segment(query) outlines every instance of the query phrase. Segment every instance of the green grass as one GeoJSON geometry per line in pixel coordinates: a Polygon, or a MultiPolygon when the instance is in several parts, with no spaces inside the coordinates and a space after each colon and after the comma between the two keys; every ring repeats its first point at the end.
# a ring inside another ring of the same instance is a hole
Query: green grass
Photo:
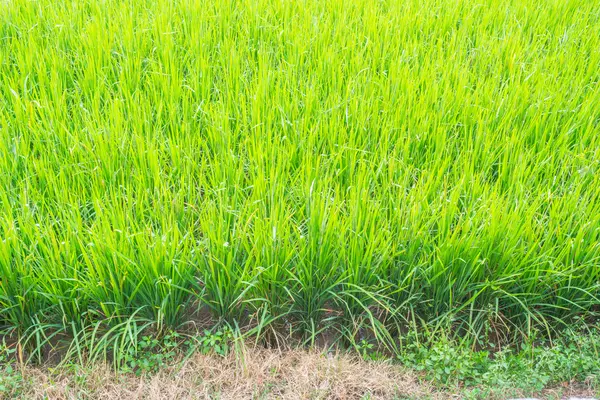
{"type": "Polygon", "coordinates": [[[365,336],[394,347],[407,328],[433,335],[441,329],[467,339],[494,333],[498,342],[518,341],[539,330],[546,336],[582,317],[592,324],[600,305],[600,7],[593,0],[494,0],[479,4],[467,0],[385,1],[191,0],[59,1],[4,0],[0,4],[0,322],[6,334],[38,346],[60,332],[94,338],[102,332],[121,332],[124,340],[148,325],[161,332],[183,327],[196,308],[207,308],[216,319],[240,326],[256,326],[260,334],[292,332],[310,343],[325,329],[353,344],[365,336]]]}

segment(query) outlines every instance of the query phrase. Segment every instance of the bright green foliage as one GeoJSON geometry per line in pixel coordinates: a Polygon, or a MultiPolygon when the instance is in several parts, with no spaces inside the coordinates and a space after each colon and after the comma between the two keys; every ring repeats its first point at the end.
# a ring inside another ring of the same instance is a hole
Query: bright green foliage
{"type": "Polygon", "coordinates": [[[537,326],[549,331],[576,316],[598,311],[600,288],[600,8],[594,0],[494,0],[479,4],[464,0],[360,0],[356,1],[276,0],[124,0],[2,0],[0,6],[0,325],[20,337],[43,342],[50,332],[83,330],[105,319],[110,327],[129,326],[132,315],[152,322],[157,330],[176,329],[201,305],[231,323],[271,323],[276,332],[301,332],[311,339],[328,326],[352,341],[368,330],[381,342],[394,343],[398,326],[409,323],[426,331],[449,323],[455,332],[477,338],[490,325],[505,339],[521,337],[537,326]]]}
{"type": "Polygon", "coordinates": [[[476,351],[458,343],[447,340],[438,340],[431,346],[425,346],[412,343],[405,348],[398,357],[403,364],[422,372],[431,381],[446,386],[477,386],[496,390],[519,389],[538,392],[549,386],[558,387],[561,383],[586,382],[589,386],[597,388],[600,384],[600,338],[598,330],[585,333],[569,331],[563,338],[552,344],[530,340],[524,343],[519,350],[505,349],[491,354],[486,351],[476,351]]]}
{"type": "Polygon", "coordinates": [[[226,327],[213,332],[206,330],[201,334],[195,335],[186,339],[176,332],[171,331],[159,338],[155,336],[144,336],[132,346],[125,348],[123,353],[119,354],[120,362],[117,366],[120,372],[133,372],[139,375],[146,373],[153,373],[180,362],[184,351],[190,355],[198,351],[206,355],[214,355],[224,356],[228,355],[234,338],[232,332],[226,327]]]}
{"type": "Polygon", "coordinates": [[[177,349],[180,345],[180,335],[175,332],[169,332],[160,340],[154,337],[147,336],[143,336],[139,342],[134,346],[127,348],[126,353],[121,355],[122,360],[122,364],[119,369],[124,372],[134,372],[138,374],[151,372],[155,372],[175,362],[175,358],[178,354],[177,349]]]}
{"type": "Polygon", "coordinates": [[[225,356],[229,354],[234,337],[232,332],[229,328],[224,328],[213,332],[206,330],[205,329],[202,335],[198,335],[192,338],[188,342],[192,349],[198,350],[204,354],[215,354],[221,356],[225,356]]]}
{"type": "Polygon", "coordinates": [[[23,377],[14,364],[14,356],[16,352],[16,348],[7,346],[5,340],[0,343],[0,399],[8,398],[16,394],[19,390],[23,382],[23,377]]]}

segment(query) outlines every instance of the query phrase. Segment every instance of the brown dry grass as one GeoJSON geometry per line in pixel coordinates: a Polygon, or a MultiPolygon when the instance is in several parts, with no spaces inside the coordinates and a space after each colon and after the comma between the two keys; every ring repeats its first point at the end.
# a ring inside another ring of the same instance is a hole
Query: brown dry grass
{"type": "Polygon", "coordinates": [[[326,355],[317,352],[295,351],[282,352],[261,349],[244,351],[242,357],[233,355],[226,358],[198,354],[176,369],[167,369],[153,376],[139,377],[132,375],[116,374],[108,367],[97,366],[79,373],[72,371],[51,371],[47,369],[27,369],[28,383],[23,397],[31,399],[176,399],[246,399],[257,398],[272,399],[356,399],[365,398],[376,399],[437,397],[430,388],[418,382],[413,374],[397,366],[384,363],[367,362],[349,355],[326,355]]]}

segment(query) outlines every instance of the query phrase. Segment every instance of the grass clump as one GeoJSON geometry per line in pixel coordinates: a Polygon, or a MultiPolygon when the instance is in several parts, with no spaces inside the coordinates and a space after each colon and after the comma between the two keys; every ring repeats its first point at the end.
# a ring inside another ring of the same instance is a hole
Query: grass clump
{"type": "Polygon", "coordinates": [[[0,13],[0,328],[24,347],[24,353],[38,356],[59,337],[72,337],[75,348],[96,356],[100,349],[133,348],[147,329],[161,336],[189,325],[195,314],[208,312],[213,320],[250,330],[273,345],[290,337],[311,344],[325,336],[344,345],[373,341],[397,354],[406,329],[426,336],[445,329],[450,337],[475,341],[492,328],[497,343],[508,344],[530,340],[534,332],[549,339],[576,320],[596,321],[600,302],[600,88],[600,14],[593,0],[552,1],[492,0],[485,7],[461,0],[391,1],[230,1],[39,1],[17,0],[2,3],[0,13]]]}

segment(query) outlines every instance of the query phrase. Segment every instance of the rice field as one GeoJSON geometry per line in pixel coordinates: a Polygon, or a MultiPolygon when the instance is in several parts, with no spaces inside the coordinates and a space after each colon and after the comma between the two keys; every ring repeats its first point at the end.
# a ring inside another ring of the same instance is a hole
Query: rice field
{"type": "Polygon", "coordinates": [[[595,0],[470,0],[295,0],[82,0],[4,0],[0,6],[0,329],[9,336],[38,346],[56,334],[125,333],[182,329],[201,314],[265,337],[298,337],[310,344],[325,331],[349,343],[366,337],[393,347],[408,330],[431,333],[441,329],[463,338],[477,338],[492,331],[498,340],[511,343],[538,332],[547,336],[581,320],[593,324],[600,308],[600,6],[595,0]]]}

